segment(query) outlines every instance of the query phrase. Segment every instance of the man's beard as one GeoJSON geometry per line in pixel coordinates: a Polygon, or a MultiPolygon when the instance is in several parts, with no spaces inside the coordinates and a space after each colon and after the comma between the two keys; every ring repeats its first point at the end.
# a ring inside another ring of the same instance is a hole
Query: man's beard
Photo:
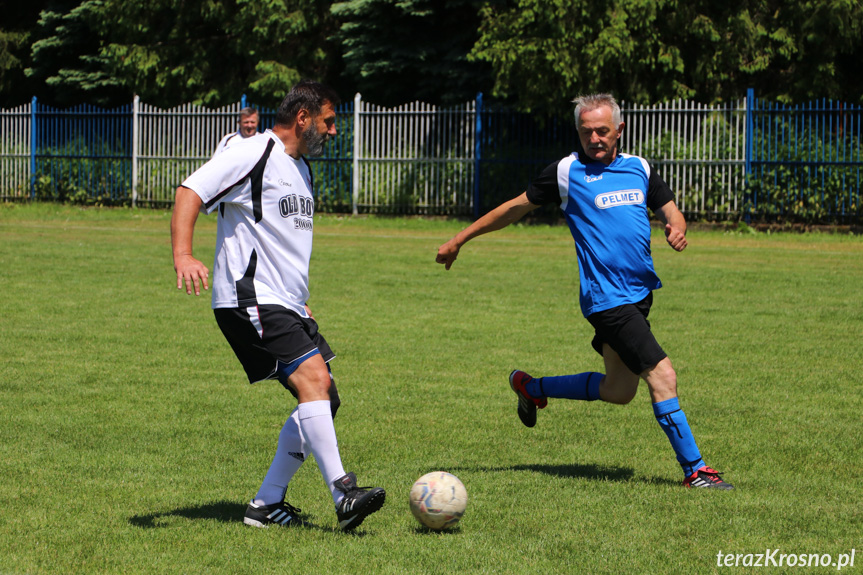
{"type": "Polygon", "coordinates": [[[302,133],[302,138],[310,156],[319,156],[323,153],[324,145],[328,142],[329,136],[327,133],[322,134],[317,131],[314,125],[310,124],[302,133]]]}

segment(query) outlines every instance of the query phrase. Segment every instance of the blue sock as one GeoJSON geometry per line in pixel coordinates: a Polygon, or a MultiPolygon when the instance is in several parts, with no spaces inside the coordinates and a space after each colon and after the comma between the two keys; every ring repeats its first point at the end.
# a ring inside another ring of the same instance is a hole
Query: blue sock
{"type": "Polygon", "coordinates": [[[548,397],[592,401],[599,399],[599,385],[605,375],[595,372],[585,372],[579,374],[553,377],[533,378],[525,387],[527,393],[533,397],[548,397]]]}
{"type": "Polygon", "coordinates": [[[684,413],[680,408],[678,398],[675,397],[652,405],[656,418],[669,440],[676,454],[677,459],[681,466],[685,475],[689,476],[705,464],[701,456],[684,413]]]}

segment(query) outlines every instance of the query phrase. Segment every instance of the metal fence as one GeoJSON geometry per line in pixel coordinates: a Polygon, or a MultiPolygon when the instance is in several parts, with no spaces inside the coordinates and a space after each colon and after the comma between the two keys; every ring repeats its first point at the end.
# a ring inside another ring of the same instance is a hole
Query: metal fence
{"type": "Polygon", "coordinates": [[[31,193],[31,176],[34,172],[31,165],[31,155],[34,148],[31,139],[32,105],[28,104],[5,110],[0,109],[0,195],[5,198],[20,198],[29,197],[31,193]]]}
{"type": "Polygon", "coordinates": [[[241,104],[237,103],[217,109],[210,109],[189,104],[166,110],[141,103],[136,95],[133,106],[133,123],[135,127],[135,147],[131,149],[130,160],[134,168],[129,188],[134,204],[151,205],[172,204],[176,187],[191,173],[212,157],[215,148],[222,136],[237,129],[236,123],[241,104]]]}
{"type": "Polygon", "coordinates": [[[33,116],[33,135],[34,143],[31,164],[33,171],[39,178],[34,184],[39,186],[39,191],[50,197],[52,193],[62,200],[70,199],[75,200],[91,197],[102,199],[123,197],[128,191],[132,165],[128,152],[132,143],[131,106],[107,110],[88,105],[84,105],[69,109],[57,109],[42,105],[41,113],[33,116]]]}
{"type": "Polygon", "coordinates": [[[649,159],[676,194],[678,207],[686,214],[717,218],[740,212],[744,205],[743,191],[746,180],[745,144],[746,140],[746,100],[712,106],[678,100],[653,106],[626,105],[624,117],[626,124],[622,138],[622,146],[629,152],[649,159]]]}
{"type": "Polygon", "coordinates": [[[354,178],[353,182],[354,212],[363,211],[422,214],[447,214],[470,213],[473,207],[475,104],[469,101],[462,107],[443,109],[427,104],[416,102],[395,108],[386,108],[363,102],[358,94],[354,101],[354,178]]]}
{"type": "Polygon", "coordinates": [[[797,220],[820,221],[827,219],[843,222],[859,222],[863,217],[861,205],[861,171],[863,164],[861,149],[861,125],[863,114],[862,107],[826,99],[794,106],[759,100],[750,89],[747,96],[750,112],[748,116],[750,137],[747,141],[747,202],[753,212],[764,217],[781,216],[797,220]]]}
{"type": "MultiPolygon", "coordinates": [[[[712,107],[682,100],[650,106],[622,104],[625,126],[621,144],[624,151],[645,157],[657,168],[677,195],[678,206],[690,217],[712,219],[747,217],[817,221],[860,221],[861,108],[829,100],[793,107],[757,100],[751,90],[746,99],[712,107]]],[[[541,118],[484,104],[482,95],[460,106],[442,108],[418,102],[387,109],[363,101],[360,95],[338,107],[338,134],[323,156],[312,161],[319,210],[339,212],[374,213],[479,215],[521,192],[543,167],[575,149],[577,137],[571,113],[557,118],[541,118]]],[[[237,115],[246,100],[215,110],[189,104],[165,111],[142,103],[136,97],[131,105],[107,111],[87,105],[61,111],[37,102],[0,112],[0,197],[6,199],[41,198],[140,205],[167,205],[172,202],[175,188],[185,177],[209,159],[221,136],[235,130],[237,115]]],[[[273,125],[275,109],[259,109],[262,129],[273,125]]]]}
{"type": "MultiPolygon", "coordinates": [[[[743,210],[745,182],[746,100],[713,106],[679,100],[650,106],[622,103],[622,119],[625,124],[621,139],[621,150],[647,158],[675,192],[678,205],[688,216],[716,219],[729,217],[743,210]]],[[[497,108],[480,111],[481,123],[478,155],[481,208],[484,212],[514,194],[514,186],[524,188],[542,168],[576,149],[577,134],[572,114],[553,118],[537,118],[497,108]]]]}

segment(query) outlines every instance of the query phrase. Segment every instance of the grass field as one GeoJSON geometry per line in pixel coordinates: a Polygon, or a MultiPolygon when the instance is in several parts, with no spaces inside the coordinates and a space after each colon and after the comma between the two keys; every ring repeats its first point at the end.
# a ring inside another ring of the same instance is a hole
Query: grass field
{"type": "MultiPolygon", "coordinates": [[[[703,454],[737,489],[731,492],[686,491],[673,452],[653,416],[645,386],[629,406],[552,400],[533,430],[520,425],[506,375],[515,367],[540,376],[602,369],[601,359],[590,349],[591,330],[577,308],[578,273],[571,239],[564,227],[516,226],[470,243],[449,273],[433,262],[437,247],[465,224],[458,222],[317,217],[310,306],[338,357],[332,365],[344,404],[335,421],[345,468],[356,472],[361,484],[386,487],[388,503],[353,533],[338,532],[329,494],[313,461],[300,470],[289,490],[289,501],[306,511],[317,528],[255,530],[242,525],[243,512],[268,467],[279,429],[295,402],[276,383],[250,386],[214,322],[207,297],[192,298],[175,289],[166,212],[82,209],[52,205],[0,205],[0,358],[0,573],[660,573],[679,574],[742,572],[749,568],[719,566],[718,554],[823,554],[856,556],[841,572],[863,573],[863,483],[860,479],[863,345],[863,238],[850,236],[737,234],[691,230],[688,250],[675,254],[656,234],[653,257],[665,287],[657,292],[651,319],[655,333],[677,368],[681,400],[703,454]],[[408,490],[416,477],[439,468],[459,475],[470,494],[467,513],[454,533],[419,530],[407,507],[408,490]]],[[[215,220],[202,217],[196,235],[196,256],[210,264],[215,238],[215,220]]],[[[786,562],[766,572],[836,572],[838,567],[790,568],[786,562]]]]}

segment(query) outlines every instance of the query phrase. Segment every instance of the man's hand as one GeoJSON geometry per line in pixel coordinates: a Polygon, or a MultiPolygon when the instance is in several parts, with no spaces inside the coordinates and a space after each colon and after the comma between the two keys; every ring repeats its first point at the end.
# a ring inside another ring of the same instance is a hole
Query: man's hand
{"type": "Polygon", "coordinates": [[[181,186],[177,189],[171,223],[171,237],[174,266],[177,276],[177,289],[182,291],[184,282],[187,294],[200,295],[200,288],[208,289],[208,283],[209,269],[192,256],[192,244],[194,227],[202,202],[195,192],[188,188],[181,186]]]}
{"type": "Polygon", "coordinates": [[[448,271],[457,258],[460,248],[455,239],[451,239],[451,240],[440,246],[436,258],[436,262],[440,264],[444,264],[446,269],[448,271]]]}
{"type": "Polygon", "coordinates": [[[679,252],[686,248],[688,244],[684,233],[670,224],[666,224],[665,229],[665,233],[668,244],[674,249],[679,252]]]}
{"type": "Polygon", "coordinates": [[[529,202],[526,191],[519,196],[508,201],[483,216],[440,247],[435,262],[445,265],[445,269],[448,271],[457,258],[461,247],[474,237],[493,231],[499,230],[518,220],[539,206],[529,202]]]}
{"type": "Polygon", "coordinates": [[[688,244],[685,236],[687,228],[686,220],[673,201],[669,201],[654,211],[659,220],[665,225],[665,234],[668,244],[674,249],[679,252],[686,248],[688,244]]]}
{"type": "Polygon", "coordinates": [[[209,270],[201,262],[190,255],[182,255],[175,258],[175,270],[177,274],[177,289],[182,290],[185,282],[186,291],[189,296],[194,292],[196,296],[200,295],[201,286],[204,290],[208,290],[208,284],[209,270]]]}

